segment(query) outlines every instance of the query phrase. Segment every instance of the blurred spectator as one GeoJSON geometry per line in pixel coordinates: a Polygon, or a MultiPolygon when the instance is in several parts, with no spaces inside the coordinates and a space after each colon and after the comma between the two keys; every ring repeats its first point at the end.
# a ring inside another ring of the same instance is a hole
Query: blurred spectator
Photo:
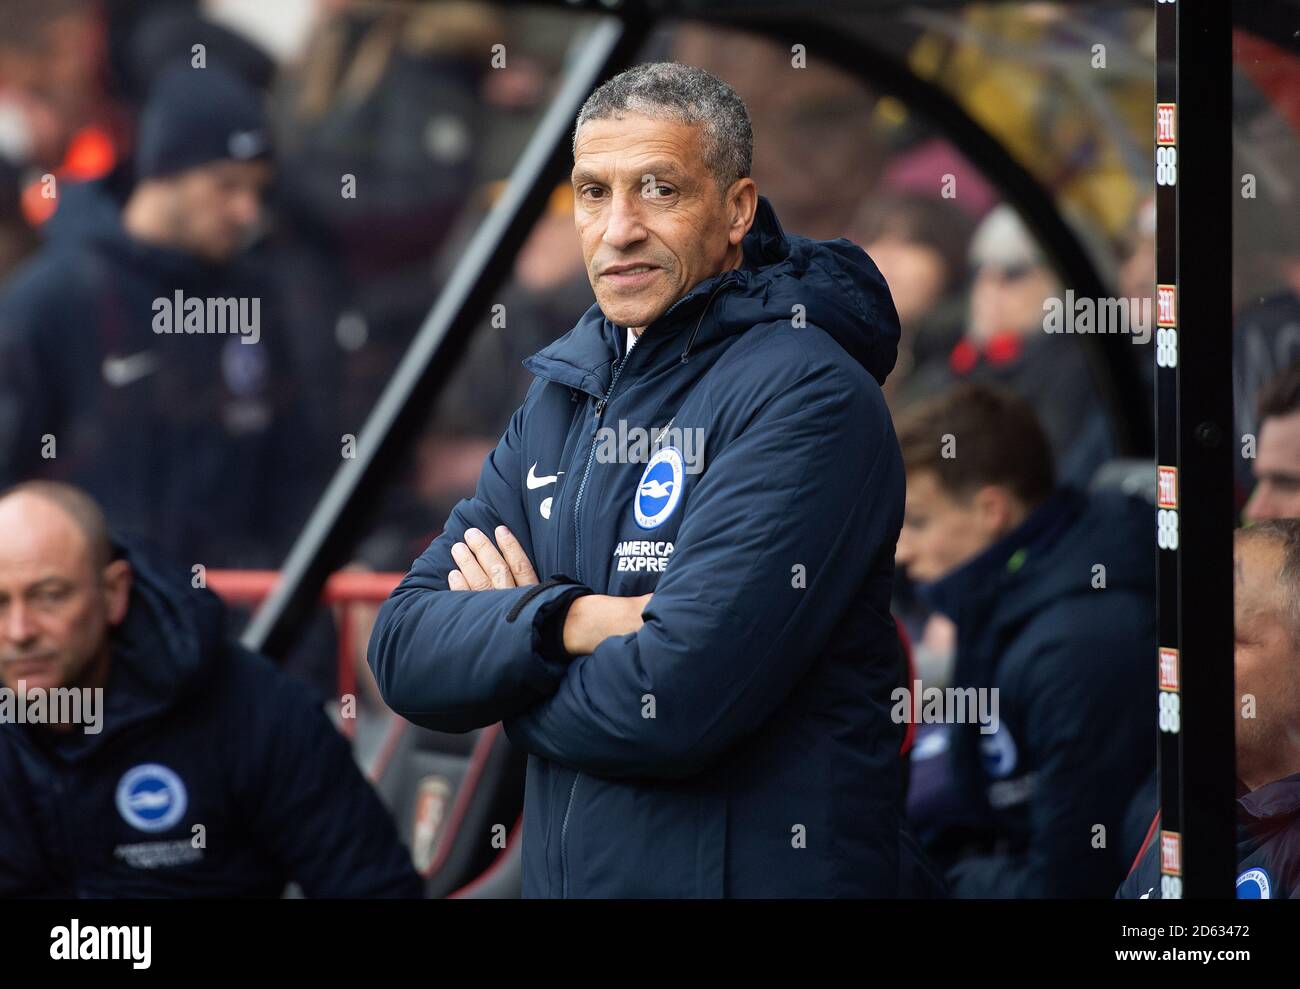
{"type": "Polygon", "coordinates": [[[53,698],[76,696],[82,702],[61,708],[56,716],[0,719],[0,897],[275,897],[295,881],[309,897],[421,896],[422,887],[390,819],[354,763],[349,748],[302,686],[226,637],[221,604],[209,591],[192,589],[187,571],[174,572],[111,540],[99,508],[86,495],[63,484],[34,482],[0,494],[0,680],[9,702],[38,704],[54,716],[53,698]]]}
{"type": "Polygon", "coordinates": [[[68,168],[72,179],[88,179],[106,174],[127,136],[128,120],[108,94],[105,84],[106,38],[100,4],[86,0],[42,0],[41,4],[15,0],[0,0],[0,99],[19,113],[19,132],[8,134],[4,156],[45,172],[68,168]]]}
{"type": "Polygon", "coordinates": [[[338,462],[321,454],[313,432],[297,410],[273,294],[258,266],[239,255],[261,221],[261,198],[272,173],[260,102],[255,92],[214,64],[198,70],[185,62],[164,74],[141,122],[136,158],[139,181],[121,208],[97,185],[64,188],[48,245],[13,278],[0,297],[0,484],[37,476],[84,485],[110,510],[123,532],[166,540],[169,551],[208,565],[275,566],[318,490],[313,478],[338,462]]]}
{"type": "Polygon", "coordinates": [[[943,361],[934,360],[917,372],[913,387],[920,395],[936,392],[954,381],[967,380],[996,383],[1010,388],[1031,405],[1048,437],[1061,480],[1085,487],[1098,466],[1114,454],[1114,440],[1079,336],[1047,333],[1044,328],[1045,301],[1062,295],[1062,288],[1033,239],[1011,207],[1000,206],[988,215],[975,231],[968,256],[974,275],[965,333],[943,361]]]}
{"type": "Polygon", "coordinates": [[[887,280],[902,329],[898,360],[885,386],[887,399],[907,395],[906,383],[914,368],[946,355],[961,337],[964,303],[960,295],[966,283],[966,255],[973,227],[963,211],[950,201],[912,195],[869,199],[859,212],[847,236],[864,248],[887,280]]]}
{"type": "MultiPolygon", "coordinates": [[[[1243,714],[1236,728],[1238,795],[1236,810],[1237,864],[1236,896],[1245,899],[1300,898],[1300,622],[1300,521],[1294,518],[1264,522],[1235,533],[1235,689],[1243,714]]],[[[1162,898],[1159,841],[1153,839],[1159,828],[1158,818],[1151,824],[1144,850],[1117,894],[1120,898],[1162,898]]]]}
{"type": "MultiPolygon", "coordinates": [[[[997,203],[999,197],[993,185],[947,140],[933,136],[930,130],[914,123],[901,134],[903,146],[895,147],[883,174],[881,186],[893,194],[934,199],[943,188],[944,183],[951,175],[953,198],[937,200],[959,210],[968,220],[966,226],[983,218],[997,203]]],[[[963,243],[970,237],[967,229],[963,243]]],[[[891,135],[896,143],[900,137],[891,135]]]]}
{"type": "Polygon", "coordinates": [[[114,170],[129,147],[130,123],[127,113],[112,97],[106,84],[104,23],[99,4],[88,0],[50,0],[36,4],[27,0],[0,0],[0,282],[39,244],[36,231],[56,209],[58,184],[99,179],[114,170]]]}
{"type": "Polygon", "coordinates": [[[1259,395],[1258,416],[1259,426],[1254,459],[1249,461],[1255,485],[1243,512],[1244,519],[1251,523],[1280,518],[1300,518],[1300,363],[1292,365],[1267,384],[1259,395]]]}
{"type": "MultiPolygon", "coordinates": [[[[1300,361],[1300,261],[1296,261],[1291,278],[1285,288],[1246,307],[1237,314],[1233,340],[1233,364],[1235,419],[1238,436],[1255,435],[1263,440],[1264,425],[1262,418],[1263,391],[1271,381],[1276,381],[1300,361]]],[[[1243,491],[1249,491],[1252,483],[1250,460],[1242,458],[1237,465],[1237,480],[1243,491]]],[[[1268,400],[1276,408],[1277,395],[1268,400]]]]}
{"type": "Polygon", "coordinates": [[[969,383],[916,405],[899,419],[898,434],[907,473],[906,512],[896,559],[921,586],[924,597],[958,627],[954,687],[996,692],[995,731],[972,723],[947,724],[948,737],[914,749],[911,804],[961,808],[962,835],[945,835],[945,819],[914,820],[937,857],[948,862],[953,895],[968,897],[1098,896],[1111,894],[1126,865],[1116,852],[1123,813],[1154,760],[1153,693],[1149,666],[1156,646],[1152,507],[1117,494],[1088,496],[1069,486],[1055,487],[1048,441],[1028,405],[1007,392],[969,383]],[[1095,827],[1099,824],[1116,839],[1097,847],[1095,827]]]}
{"type": "Polygon", "coordinates": [[[53,216],[59,201],[59,185],[95,181],[120,171],[119,180],[129,181],[130,157],[137,114],[156,75],[170,62],[201,44],[205,57],[218,61],[261,88],[267,85],[274,67],[267,55],[241,36],[200,16],[195,0],[136,0],[106,4],[89,0],[0,0],[0,202],[0,281],[36,243],[35,233],[53,216]]]}

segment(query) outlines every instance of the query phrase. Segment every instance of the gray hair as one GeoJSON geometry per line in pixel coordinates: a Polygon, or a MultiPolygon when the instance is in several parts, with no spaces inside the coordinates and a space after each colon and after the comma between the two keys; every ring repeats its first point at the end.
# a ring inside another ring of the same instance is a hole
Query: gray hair
{"type": "Polygon", "coordinates": [[[1286,617],[1289,621],[1293,640],[1300,646],[1300,518],[1268,519],[1235,531],[1237,543],[1261,540],[1271,543],[1281,550],[1283,558],[1277,578],[1285,597],[1286,617]]]}
{"type": "Polygon", "coordinates": [[[579,112],[573,134],[573,149],[575,156],[578,130],[587,122],[633,113],[660,120],[671,119],[687,125],[702,125],[702,154],[705,165],[714,177],[720,192],[725,192],[736,180],[749,176],[752,165],[753,134],[747,108],[732,87],[703,69],[673,62],[640,64],[611,78],[590,95],[579,112]]]}

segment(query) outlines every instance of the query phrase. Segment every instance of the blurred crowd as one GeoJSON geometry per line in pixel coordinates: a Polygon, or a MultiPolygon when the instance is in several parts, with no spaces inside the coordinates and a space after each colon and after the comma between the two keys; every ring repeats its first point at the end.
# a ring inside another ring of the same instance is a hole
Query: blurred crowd
{"type": "MultiPolygon", "coordinates": [[[[276,569],[370,412],[476,226],[491,207],[573,53],[576,17],[469,2],[406,4],[327,0],[305,5],[288,50],[194,0],[0,0],[0,487],[31,480],[69,482],[93,496],[122,537],[155,545],[188,568],[276,569]],[[230,332],[184,334],[185,299],[235,299],[230,332]]],[[[657,34],[644,57],[696,63],[731,83],[749,107],[755,135],[754,177],[792,234],[857,242],[885,274],[904,330],[897,365],[885,388],[907,461],[909,488],[896,599],[917,676],[927,685],[1002,690],[1001,730],[986,736],[926,725],[912,745],[909,812],[958,896],[1111,895],[1140,849],[1154,809],[1154,467],[1127,461],[1096,339],[1044,332],[1044,305],[1067,289],[1040,244],[982,174],[905,105],[818,61],[792,74],[789,51],[751,34],[684,25],[657,34]],[[967,446],[958,460],[933,459],[930,440],[958,428],[967,446]],[[1099,822],[1113,835],[1102,868],[1078,833],[1099,822]]],[[[1049,3],[932,18],[900,41],[914,70],[953,92],[1050,190],[1121,300],[1150,300],[1156,278],[1149,142],[1153,32],[1148,14],[1113,11],[1074,17],[1049,3]],[[1081,70],[1091,37],[1108,38],[1114,71],[1102,85],[1081,70]]],[[[565,332],[594,301],[573,224],[571,191],[556,187],[499,297],[506,319],[483,319],[354,555],[356,568],[402,572],[467,493],[531,379],[519,362],[565,332]]],[[[1300,517],[1300,245],[1295,226],[1296,120],[1279,120],[1255,45],[1236,98],[1243,147],[1261,178],[1260,200],[1238,202],[1237,309],[1233,338],[1237,433],[1253,441],[1239,463],[1237,502],[1249,522],[1300,517]],[[1291,171],[1270,184],[1268,162],[1291,171]]],[[[298,666],[323,691],[335,675],[327,640],[298,666]]],[[[1153,347],[1105,344],[1152,382],[1153,347]]]]}

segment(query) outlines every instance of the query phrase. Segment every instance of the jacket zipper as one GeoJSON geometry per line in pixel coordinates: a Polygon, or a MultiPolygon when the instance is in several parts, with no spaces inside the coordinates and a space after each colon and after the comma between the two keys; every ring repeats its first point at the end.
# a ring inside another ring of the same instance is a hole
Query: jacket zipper
{"type": "Polygon", "coordinates": [[[567,828],[574,795],[579,779],[580,773],[575,770],[575,775],[572,783],[564,816],[562,821],[561,834],[562,893],[562,898],[568,898],[569,882],[567,863],[567,828]]]}
{"type": "MultiPolygon", "coordinates": [[[[595,409],[595,421],[588,455],[575,500],[573,517],[575,536],[575,577],[581,583],[583,579],[579,512],[590,473],[597,444],[596,437],[599,432],[600,420],[639,337],[633,337],[632,344],[615,368],[610,384],[603,397],[598,400],[595,409]]],[[[567,828],[576,790],[581,773],[576,769],[562,822],[561,832],[562,897],[567,899],[569,888],[569,875],[567,863],[567,828]]]]}
{"type": "MultiPolygon", "coordinates": [[[[573,512],[575,539],[575,577],[580,584],[583,580],[580,522],[580,509],[594,458],[601,417],[611,398],[621,375],[640,337],[634,336],[627,351],[615,367],[610,384],[603,397],[598,400],[595,407],[595,419],[588,456],[575,499],[573,512]]],[[[567,898],[569,890],[569,875],[567,861],[567,828],[577,786],[582,774],[576,770],[562,821],[561,835],[562,898],[567,898]]],[[[730,284],[731,278],[723,278],[708,298],[694,330],[681,357],[681,363],[686,363],[690,348],[713,299],[724,286],[730,284]]],[[[669,307],[656,323],[660,322],[682,303],[686,301],[685,296],[669,307]]]]}
{"type": "Polygon", "coordinates": [[[630,357],[638,338],[634,337],[632,343],[624,357],[616,365],[610,384],[603,397],[598,400],[595,407],[595,417],[588,457],[575,499],[574,509],[575,551],[575,577],[579,582],[583,581],[580,524],[580,509],[591,469],[597,444],[596,437],[599,432],[601,418],[617,384],[620,376],[630,357]]]}
{"type": "MultiPolygon", "coordinates": [[[[583,582],[580,522],[580,510],[596,449],[601,417],[611,398],[620,377],[640,337],[635,335],[626,353],[615,367],[610,384],[602,397],[596,402],[595,417],[588,457],[575,499],[573,515],[575,536],[575,577],[579,582],[583,582]]],[[[709,296],[681,357],[681,363],[687,363],[690,348],[713,300],[721,289],[731,284],[732,278],[728,276],[720,280],[709,296]]],[[[673,304],[655,321],[658,325],[688,298],[684,297],[673,304]]]]}

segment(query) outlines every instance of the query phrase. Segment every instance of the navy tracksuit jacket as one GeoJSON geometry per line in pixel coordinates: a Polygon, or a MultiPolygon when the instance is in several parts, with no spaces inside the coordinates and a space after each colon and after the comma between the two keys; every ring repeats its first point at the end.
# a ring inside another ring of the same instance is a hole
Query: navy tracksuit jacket
{"type": "Polygon", "coordinates": [[[369,660],[386,701],[410,720],[433,729],[462,731],[503,719],[509,739],[530,753],[524,813],[524,895],[538,897],[895,896],[900,890],[900,727],[888,715],[901,655],[889,608],[894,551],[905,499],[901,458],[880,386],[894,363],[899,326],[886,284],[863,250],[842,239],[822,243],[784,234],[768,201],[761,197],[741,268],[710,277],[687,292],[623,355],[625,331],[592,306],[569,333],[524,363],[537,377],[482,472],[476,493],[455,508],[445,527],[382,608],[370,644],[369,660]],[[569,580],[604,595],[654,595],[639,632],[605,640],[592,655],[570,659],[544,647],[546,620],[576,591],[569,580]],[[471,525],[489,534],[503,522],[519,537],[540,576],[562,575],[537,587],[449,593],[450,548],[471,525]],[[705,436],[703,470],[689,471],[690,451],[662,449],[623,464],[603,455],[601,427],[663,431],[668,425],[705,436]]]}
{"type": "MultiPolygon", "coordinates": [[[[984,839],[948,870],[953,895],[966,898],[1109,897],[1128,864],[1121,853],[1124,813],[1154,764],[1156,688],[1150,665],[1156,649],[1154,557],[1150,548],[1155,519],[1150,503],[1115,493],[1088,495],[1064,486],[1035,509],[1023,523],[965,565],[922,589],[927,599],[958,625],[954,687],[998,689],[998,731],[982,734],[977,724],[949,725],[951,769],[963,807],[962,830],[981,820],[984,839]],[[1098,841],[1100,823],[1109,839],[1098,841]]],[[[950,811],[927,839],[935,856],[954,817],[950,811]]]]}
{"type": "Polygon", "coordinates": [[[105,688],[102,731],[56,734],[39,725],[0,723],[0,897],[276,897],[294,880],[308,897],[421,896],[422,885],[386,811],[351,759],[350,749],[305,687],[224,636],[222,603],[209,591],[191,588],[184,573],[175,576],[128,552],[135,576],[128,618],[113,634],[109,681],[105,688]]]}

